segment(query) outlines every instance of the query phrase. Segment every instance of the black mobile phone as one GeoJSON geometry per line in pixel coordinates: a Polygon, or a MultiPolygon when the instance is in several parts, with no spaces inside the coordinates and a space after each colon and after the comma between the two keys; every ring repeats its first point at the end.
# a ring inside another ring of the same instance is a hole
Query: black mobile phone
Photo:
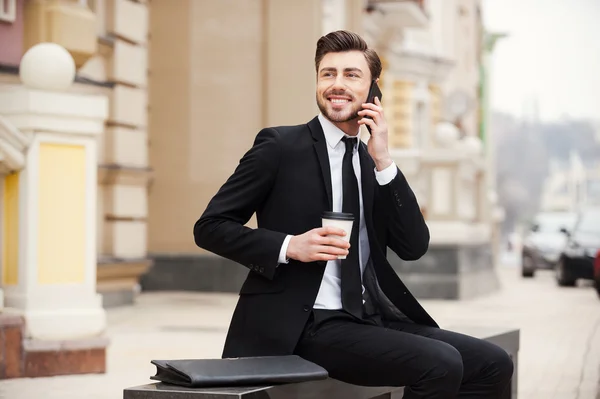
{"type": "Polygon", "coordinates": [[[382,97],[382,93],[375,79],[373,80],[372,80],[367,99],[368,104],[369,103],[373,103],[374,105],[374,97],[378,97],[381,103],[382,97]]]}
{"type": "MultiPolygon", "coordinates": [[[[371,84],[367,98],[367,103],[373,103],[374,105],[374,98],[377,97],[381,103],[382,99],[382,93],[375,79],[373,80],[372,80],[371,84]]],[[[368,130],[370,134],[371,132],[371,128],[367,125],[366,126],[368,130]]],[[[367,118],[372,119],[370,116],[364,116],[367,118]]]]}

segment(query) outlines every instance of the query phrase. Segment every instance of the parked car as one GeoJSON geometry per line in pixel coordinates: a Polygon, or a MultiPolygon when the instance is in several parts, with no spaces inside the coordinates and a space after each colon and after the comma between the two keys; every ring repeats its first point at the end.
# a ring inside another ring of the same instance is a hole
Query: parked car
{"type": "Polygon", "coordinates": [[[567,237],[562,231],[570,231],[573,227],[578,215],[574,212],[553,211],[551,212],[542,212],[536,215],[528,233],[525,235],[521,251],[521,271],[523,277],[533,277],[537,269],[554,269],[561,253],[567,242],[567,237]]]}
{"type": "Polygon", "coordinates": [[[600,249],[600,207],[594,207],[585,209],[578,213],[577,221],[572,231],[562,230],[568,238],[564,249],[560,256],[555,269],[557,283],[561,286],[574,286],[578,279],[594,280],[594,261],[597,254],[600,249]]]}
{"type": "Polygon", "coordinates": [[[594,267],[594,286],[597,292],[599,297],[600,297],[600,250],[598,250],[598,251],[595,258],[594,267]]]}

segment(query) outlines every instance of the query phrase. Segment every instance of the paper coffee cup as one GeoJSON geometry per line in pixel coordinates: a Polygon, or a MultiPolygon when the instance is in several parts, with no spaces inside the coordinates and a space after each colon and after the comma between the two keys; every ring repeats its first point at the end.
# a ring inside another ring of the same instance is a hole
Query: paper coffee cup
{"type": "MultiPolygon", "coordinates": [[[[335,237],[349,242],[352,230],[354,220],[354,216],[352,213],[332,212],[323,212],[322,217],[322,226],[325,227],[332,226],[343,229],[346,233],[346,236],[330,235],[335,237]]],[[[346,259],[346,256],[340,255],[337,259],[346,259]]]]}

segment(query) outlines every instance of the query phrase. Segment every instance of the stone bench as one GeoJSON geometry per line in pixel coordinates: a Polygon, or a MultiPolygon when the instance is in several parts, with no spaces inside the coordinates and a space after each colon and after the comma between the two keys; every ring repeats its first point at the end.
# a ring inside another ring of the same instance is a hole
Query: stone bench
{"type": "MultiPolygon", "coordinates": [[[[402,399],[403,388],[393,387],[360,387],[329,378],[324,380],[270,386],[203,388],[187,388],[161,383],[153,383],[124,389],[123,399],[322,399],[402,399]]],[[[498,345],[508,352],[513,360],[515,366],[510,399],[517,399],[518,352],[520,335],[518,329],[485,327],[478,327],[452,326],[447,329],[483,339],[498,345]]]]}

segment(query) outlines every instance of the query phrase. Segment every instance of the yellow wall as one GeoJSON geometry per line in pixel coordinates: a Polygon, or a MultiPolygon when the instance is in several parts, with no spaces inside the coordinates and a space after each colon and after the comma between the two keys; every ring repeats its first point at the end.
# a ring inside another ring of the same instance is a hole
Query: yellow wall
{"type": "Polygon", "coordinates": [[[193,242],[192,226],[205,209],[208,202],[233,171],[261,128],[268,126],[306,123],[316,115],[314,51],[322,27],[321,0],[221,0],[209,2],[190,0],[177,0],[178,7],[173,6],[174,0],[152,0],[150,13],[149,78],[149,157],[153,172],[153,180],[149,191],[148,236],[148,251],[155,254],[197,254],[202,252],[193,242]]]}
{"type": "Polygon", "coordinates": [[[3,273],[2,280],[4,285],[16,285],[18,282],[18,260],[19,238],[19,173],[13,173],[6,176],[4,180],[3,216],[2,267],[3,273]]]}
{"type": "Polygon", "coordinates": [[[390,140],[391,147],[396,148],[409,148],[413,145],[412,136],[413,121],[412,100],[414,83],[409,81],[399,80],[395,80],[392,84],[392,112],[391,119],[393,128],[390,140]]]}
{"type": "Polygon", "coordinates": [[[442,93],[440,87],[436,85],[429,85],[430,101],[430,114],[431,132],[434,133],[436,125],[442,121],[442,93]]]}
{"type": "Polygon", "coordinates": [[[85,147],[81,145],[42,143],[39,150],[39,190],[38,197],[39,205],[38,248],[38,284],[82,283],[85,279],[86,221],[86,158],[85,147]]]}

